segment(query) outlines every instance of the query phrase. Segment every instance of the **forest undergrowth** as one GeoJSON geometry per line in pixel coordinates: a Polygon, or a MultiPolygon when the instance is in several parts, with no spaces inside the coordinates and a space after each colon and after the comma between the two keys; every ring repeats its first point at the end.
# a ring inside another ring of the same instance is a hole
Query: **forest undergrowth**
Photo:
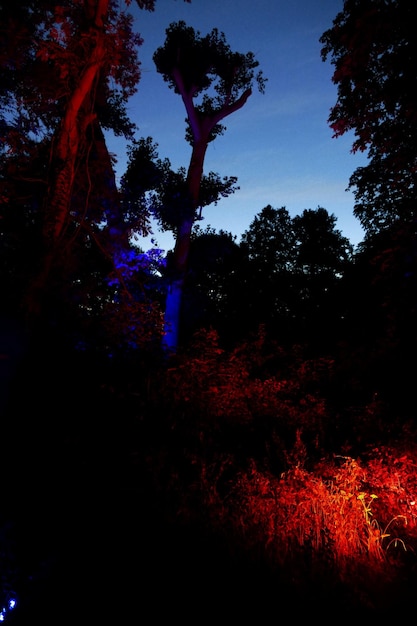
{"type": "Polygon", "coordinates": [[[164,374],[157,387],[164,390],[151,404],[159,407],[158,415],[163,415],[154,436],[155,447],[149,454],[149,474],[153,490],[168,502],[165,513],[172,523],[187,528],[195,527],[218,538],[231,558],[243,558],[278,581],[286,580],[295,593],[313,593],[350,610],[397,615],[412,604],[417,582],[417,441],[412,419],[392,414],[392,409],[375,392],[364,405],[349,406],[339,399],[340,382],[334,361],[326,358],[306,359],[300,354],[287,363],[284,354],[262,352],[265,346],[260,342],[260,351],[227,353],[219,348],[215,333],[196,343],[194,356],[188,352],[185,360],[178,359],[164,374]]]}
{"type": "MultiPolygon", "coordinates": [[[[395,414],[394,407],[373,390],[355,396],[335,358],[308,356],[297,346],[290,353],[262,339],[227,352],[220,347],[216,333],[202,333],[186,353],[178,355],[162,368],[146,369],[141,377],[133,368],[112,367],[106,372],[87,366],[71,368],[73,380],[61,376],[62,369],[53,361],[49,378],[38,376],[30,363],[25,394],[21,394],[22,373],[12,402],[14,417],[9,420],[8,446],[3,457],[3,485],[9,489],[8,508],[17,521],[14,537],[20,553],[8,555],[17,563],[4,578],[11,589],[19,589],[23,569],[33,581],[46,579],[41,570],[50,567],[44,592],[31,592],[33,597],[56,597],[57,607],[50,620],[62,619],[63,592],[79,596],[82,588],[90,611],[91,581],[99,577],[114,597],[116,588],[136,607],[139,590],[144,603],[156,593],[179,602],[185,588],[193,589],[194,596],[215,612],[222,597],[235,608],[246,597],[273,606],[287,602],[295,610],[305,605],[318,614],[327,606],[329,618],[337,610],[353,616],[399,616],[413,605],[417,580],[417,438],[412,412],[395,414]],[[45,566],[48,552],[60,565],[45,566]]],[[[105,595],[97,583],[96,608],[105,595]]]]}

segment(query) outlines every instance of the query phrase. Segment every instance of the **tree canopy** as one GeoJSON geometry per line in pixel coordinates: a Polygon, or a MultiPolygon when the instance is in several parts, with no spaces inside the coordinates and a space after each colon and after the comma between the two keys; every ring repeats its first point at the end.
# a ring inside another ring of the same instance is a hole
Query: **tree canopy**
{"type": "Polygon", "coordinates": [[[336,138],[349,131],[355,131],[353,151],[368,151],[369,162],[367,166],[358,168],[350,178],[349,187],[354,190],[355,198],[354,213],[369,236],[389,228],[398,221],[414,220],[416,205],[417,148],[417,97],[415,87],[417,80],[417,48],[413,5],[407,0],[345,0],[343,9],[333,21],[333,26],[322,35],[320,41],[323,45],[321,53],[324,61],[329,58],[334,67],[333,81],[337,86],[337,102],[331,109],[329,122],[336,138]]]}
{"type": "Polygon", "coordinates": [[[158,70],[169,85],[183,100],[186,109],[189,128],[187,137],[191,144],[203,140],[207,142],[212,140],[226,129],[218,123],[224,118],[243,106],[252,91],[252,84],[255,79],[261,93],[264,92],[266,80],[261,71],[255,72],[259,65],[252,52],[245,53],[233,52],[226,41],[225,34],[220,32],[215,28],[204,37],[182,21],[170,25],[167,29],[165,45],[157,50],[153,57],[158,70]],[[198,105],[195,99],[202,96],[198,105]]]}

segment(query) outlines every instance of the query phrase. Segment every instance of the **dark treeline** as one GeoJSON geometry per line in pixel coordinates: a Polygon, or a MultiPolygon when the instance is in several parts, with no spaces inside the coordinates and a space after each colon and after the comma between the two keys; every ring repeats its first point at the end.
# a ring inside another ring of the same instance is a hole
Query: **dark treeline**
{"type": "MultiPolygon", "coordinates": [[[[357,579],[356,562],[380,573],[382,532],[376,549],[363,548],[370,536],[369,507],[341,514],[346,503],[372,501],[378,487],[387,497],[378,512],[387,521],[399,518],[412,499],[396,493],[394,508],[387,494],[386,458],[402,469],[415,453],[414,355],[416,351],[417,265],[416,199],[417,111],[415,89],[417,50],[408,0],[348,0],[321,39],[323,60],[332,62],[338,98],[328,120],[335,137],[354,130],[354,149],[367,152],[368,164],[352,173],[353,211],[366,235],[356,248],[339,231],[331,208],[309,208],[292,218],[285,207],[254,207],[254,219],[239,241],[233,233],[198,227],[202,209],[238,190],[236,177],[202,173],[206,146],[227,130],[220,122],[244,106],[255,85],[263,94],[266,82],[252,53],[233,52],[217,28],[204,37],[182,22],[168,26],[166,43],[153,56],[159,73],[185,104],[187,119],[184,140],[191,144],[191,164],[174,172],[151,137],[140,138],[126,111],[130,96],[140,87],[140,35],[132,31],[133,18],[112,0],[67,0],[61,3],[24,1],[0,4],[0,109],[1,351],[1,464],[3,507],[0,512],[0,617],[19,623],[74,623],[74,611],[89,623],[110,615],[141,616],[154,601],[169,597],[170,616],[184,610],[178,597],[191,589],[198,603],[219,608],[234,575],[241,590],[262,593],[270,582],[270,561],[279,563],[278,580],[288,601],[302,589],[311,604],[316,589],[316,611],[330,599],[317,591],[322,577],[335,595],[328,611],[346,601],[355,611],[379,607],[374,586],[357,579]],[[312,494],[318,485],[341,485],[336,506],[325,509],[323,491],[314,506],[324,530],[311,538],[312,516],[296,521],[297,505],[289,515],[298,531],[274,514],[293,504],[304,488],[312,494]],[[150,234],[151,217],[175,236],[175,248],[166,255],[137,248],[133,234],[150,234]],[[129,160],[119,186],[105,137],[108,132],[125,137],[129,160]],[[344,518],[354,520],[348,532],[359,539],[342,545],[332,534],[344,518]],[[272,493],[281,504],[272,511],[265,509],[265,496],[272,493]],[[288,534],[274,552],[279,526],[288,534]],[[322,554],[318,581],[314,548],[322,554]],[[341,519],[326,521],[335,507],[341,519]],[[251,552],[250,567],[241,554],[251,552]]],[[[392,569],[406,595],[415,580],[416,520],[411,514],[405,575],[397,556],[392,569]]],[[[136,1],[141,10],[158,11],[157,1],[136,1]]],[[[412,473],[404,469],[408,490],[414,488],[412,473]]],[[[186,615],[196,615],[187,603],[186,615]]]]}

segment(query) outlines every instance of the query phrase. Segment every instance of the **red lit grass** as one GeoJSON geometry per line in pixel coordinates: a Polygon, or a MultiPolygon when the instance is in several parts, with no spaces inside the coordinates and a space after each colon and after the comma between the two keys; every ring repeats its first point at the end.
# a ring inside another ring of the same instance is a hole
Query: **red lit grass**
{"type": "Polygon", "coordinates": [[[324,358],[313,361],[294,358],[286,372],[261,370],[268,357],[239,350],[229,355],[219,348],[215,333],[198,341],[195,356],[189,354],[168,370],[163,381],[164,399],[170,403],[164,414],[168,415],[167,438],[153,457],[154,479],[158,489],[170,494],[171,516],[184,525],[198,524],[222,539],[231,555],[245,554],[249,561],[303,589],[321,583],[329,595],[341,586],[354,606],[383,609],[416,580],[417,515],[415,510],[417,493],[417,444],[408,424],[394,427],[375,400],[339,415],[325,394],[332,380],[333,362],[324,358]],[[372,432],[384,420],[385,430],[372,432]],[[383,436],[389,432],[392,442],[383,436]]]}

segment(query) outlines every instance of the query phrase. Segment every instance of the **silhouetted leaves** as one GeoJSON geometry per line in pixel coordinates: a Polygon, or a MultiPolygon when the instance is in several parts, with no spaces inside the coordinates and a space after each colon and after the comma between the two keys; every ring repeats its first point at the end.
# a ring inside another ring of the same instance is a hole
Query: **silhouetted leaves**
{"type": "Polygon", "coordinates": [[[399,220],[405,222],[415,219],[416,202],[417,120],[417,98],[415,88],[417,77],[417,47],[415,35],[413,7],[407,0],[367,1],[347,0],[342,11],[334,19],[333,26],[321,36],[323,60],[330,59],[335,68],[332,81],[337,85],[338,98],[330,113],[329,122],[336,137],[353,130],[355,134],[352,151],[368,151],[369,162],[367,166],[358,168],[351,177],[349,187],[353,188],[356,202],[354,212],[369,236],[389,228],[399,220]]]}

